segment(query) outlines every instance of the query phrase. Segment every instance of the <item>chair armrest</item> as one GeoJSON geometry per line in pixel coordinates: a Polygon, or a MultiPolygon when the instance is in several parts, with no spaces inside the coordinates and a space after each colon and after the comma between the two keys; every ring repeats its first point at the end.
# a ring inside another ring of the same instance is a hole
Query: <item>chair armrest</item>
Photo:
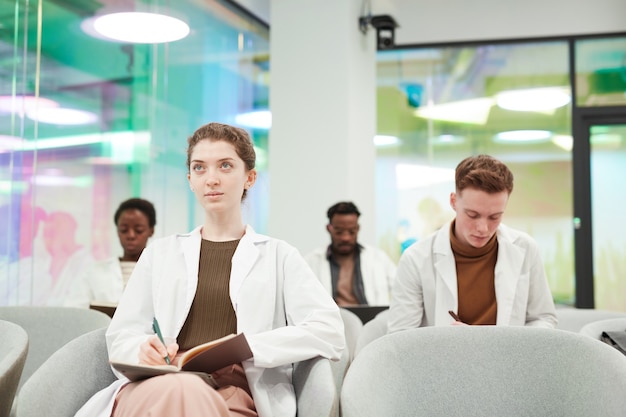
{"type": "Polygon", "coordinates": [[[116,378],[109,365],[104,335],[106,328],[102,328],[83,335],[73,340],[54,353],[41,367],[34,372],[21,389],[17,398],[16,416],[23,417],[37,417],[42,416],[69,417],[74,416],[77,411],[93,394],[111,384],[116,378]]]}
{"type": "Polygon", "coordinates": [[[297,417],[336,417],[338,414],[338,398],[337,389],[335,383],[335,378],[330,360],[322,357],[317,357],[294,364],[293,383],[297,400],[297,417]]]}

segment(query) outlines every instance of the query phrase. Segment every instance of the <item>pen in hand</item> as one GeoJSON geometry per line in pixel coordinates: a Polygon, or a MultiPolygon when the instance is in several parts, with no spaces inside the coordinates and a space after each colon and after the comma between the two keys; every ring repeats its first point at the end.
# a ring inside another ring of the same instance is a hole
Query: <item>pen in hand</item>
{"type": "MultiPolygon", "coordinates": [[[[156,317],[153,320],[153,325],[152,323],[153,330],[163,344],[166,348],[167,349],[164,339],[160,330],[160,328],[157,320],[156,317]]],[[[165,358],[164,358],[167,364],[171,364],[171,360],[170,359],[169,354],[166,354],[165,358]]]]}
{"type": "Polygon", "coordinates": [[[461,321],[458,315],[451,310],[448,311],[448,312],[455,321],[460,322],[461,322],[461,321]]]}

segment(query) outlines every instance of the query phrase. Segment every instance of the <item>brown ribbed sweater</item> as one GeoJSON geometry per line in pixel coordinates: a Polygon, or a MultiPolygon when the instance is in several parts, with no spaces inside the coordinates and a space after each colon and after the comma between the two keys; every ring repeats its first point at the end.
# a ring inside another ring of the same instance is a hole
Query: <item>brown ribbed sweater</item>
{"type": "Polygon", "coordinates": [[[494,281],[495,275],[495,265],[497,260],[498,242],[495,234],[483,248],[475,248],[461,243],[454,234],[455,221],[452,223],[450,233],[451,246],[454,254],[457,274],[458,304],[458,315],[462,322],[473,325],[496,325],[497,306],[494,281]]]}
{"type": "Polygon", "coordinates": [[[197,345],[213,340],[237,331],[237,318],[230,299],[229,290],[230,275],[233,255],[240,240],[221,242],[214,242],[203,239],[201,244],[198,279],[198,287],[189,314],[177,339],[180,350],[186,350],[197,345]]]}

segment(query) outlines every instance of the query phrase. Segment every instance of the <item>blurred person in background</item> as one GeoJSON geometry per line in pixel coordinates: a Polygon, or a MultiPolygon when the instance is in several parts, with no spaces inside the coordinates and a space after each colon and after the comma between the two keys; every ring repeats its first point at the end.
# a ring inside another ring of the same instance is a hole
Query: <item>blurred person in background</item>
{"type": "Polygon", "coordinates": [[[119,240],[124,254],[120,257],[113,257],[96,262],[84,273],[70,292],[65,302],[66,306],[82,307],[87,308],[94,302],[98,304],[104,303],[113,306],[117,304],[125,288],[129,278],[141,254],[147,245],[149,239],[153,236],[156,223],[156,210],[150,201],[139,198],[131,198],[121,203],[117,209],[113,218],[119,240]]]}
{"type": "Polygon", "coordinates": [[[47,282],[39,277],[35,277],[38,295],[32,304],[41,305],[62,306],[73,288],[86,270],[94,261],[88,250],[76,240],[78,224],[71,212],[57,211],[48,214],[43,225],[43,238],[44,244],[50,256],[47,272],[47,282]]]}
{"type": "Polygon", "coordinates": [[[304,257],[309,265],[339,306],[353,306],[358,305],[385,306],[389,305],[391,285],[396,273],[396,265],[384,251],[369,245],[363,245],[358,242],[359,222],[360,212],[353,202],[338,202],[327,210],[328,223],[326,227],[331,239],[330,245],[318,248],[309,253],[304,257]]]}

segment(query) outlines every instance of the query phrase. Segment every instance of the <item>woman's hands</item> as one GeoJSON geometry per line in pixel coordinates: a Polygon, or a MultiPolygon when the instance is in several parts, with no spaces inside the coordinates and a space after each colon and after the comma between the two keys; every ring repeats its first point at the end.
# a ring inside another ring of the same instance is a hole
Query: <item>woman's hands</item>
{"type": "Polygon", "coordinates": [[[165,338],[166,345],[163,344],[156,335],[151,335],[145,342],[140,345],[139,358],[139,363],[151,365],[162,365],[166,364],[165,357],[169,355],[172,360],[172,364],[176,364],[175,356],[178,351],[179,347],[173,338],[165,338]]]}

